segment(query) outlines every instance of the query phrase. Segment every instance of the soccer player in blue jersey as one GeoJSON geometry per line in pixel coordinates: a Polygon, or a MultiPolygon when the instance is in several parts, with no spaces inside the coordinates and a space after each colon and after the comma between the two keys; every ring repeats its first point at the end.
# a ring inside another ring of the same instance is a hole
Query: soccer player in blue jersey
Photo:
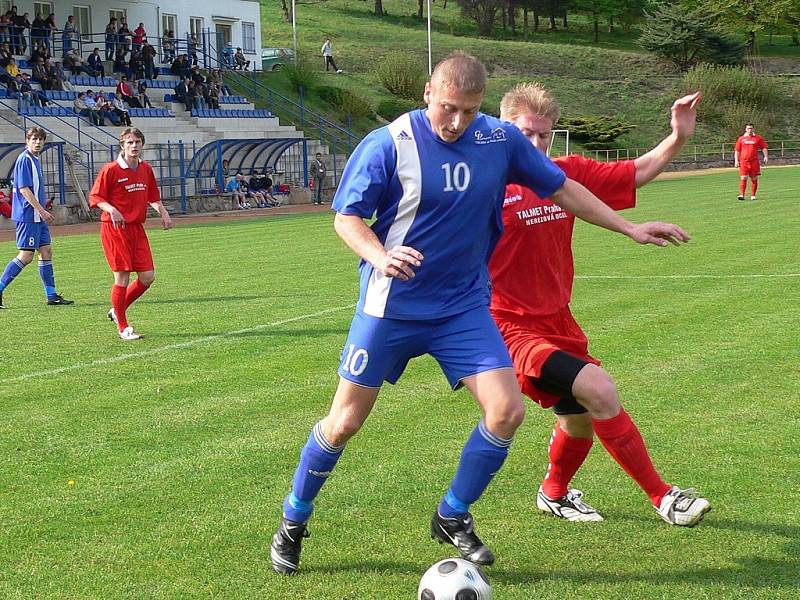
{"type": "Polygon", "coordinates": [[[32,260],[35,252],[39,253],[39,273],[44,287],[47,305],[60,306],[73,304],[73,300],[68,300],[59,295],[56,290],[52,259],[51,239],[48,224],[53,222],[53,216],[46,208],[46,190],[40,160],[40,156],[46,142],[46,133],[41,127],[32,127],[26,131],[26,150],[19,155],[15,164],[13,174],[12,211],[11,217],[16,223],[16,240],[19,254],[8,263],[0,277],[0,309],[6,308],[3,302],[3,293],[6,288],[32,260]]]}
{"type": "Polygon", "coordinates": [[[336,232],[362,259],[360,297],[339,365],[339,383],[329,414],[314,426],[301,455],[271,548],[271,562],[276,572],[290,575],[298,571],[302,538],[306,536],[314,499],[333,470],[347,442],[361,427],[373,407],[383,382],[396,383],[411,358],[430,353],[440,365],[453,389],[465,386],[476,399],[484,415],[467,440],[456,473],[431,520],[431,537],[455,546],[463,557],[478,564],[492,564],[495,556],[476,534],[469,506],[478,499],[503,464],[515,431],[524,418],[524,405],[508,352],[488,310],[488,258],[501,230],[501,212],[506,182],[521,182],[588,221],[625,234],[642,243],[666,244],[668,239],[686,236],[676,227],[658,223],[632,225],[573,181],[528,142],[515,126],[479,113],[486,83],[486,70],[477,59],[457,52],[438,64],[424,90],[426,108],[405,114],[386,127],[373,131],[359,144],[347,164],[333,202],[336,232]],[[370,228],[364,220],[377,217],[370,228]]]}

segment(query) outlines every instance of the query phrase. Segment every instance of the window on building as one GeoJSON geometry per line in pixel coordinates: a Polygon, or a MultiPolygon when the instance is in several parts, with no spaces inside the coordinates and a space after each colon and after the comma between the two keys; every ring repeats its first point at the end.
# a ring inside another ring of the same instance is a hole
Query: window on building
{"type": "Polygon", "coordinates": [[[43,19],[47,19],[50,14],[54,12],[52,2],[33,2],[33,13],[34,17],[37,15],[41,15],[43,19]]]}
{"type": "Polygon", "coordinates": [[[255,39],[255,23],[242,22],[242,48],[244,53],[255,54],[256,50],[255,39]]]}
{"type": "Polygon", "coordinates": [[[13,0],[0,0],[0,12],[2,12],[2,14],[6,14],[11,8],[14,4],[13,0]]]}
{"type": "Polygon", "coordinates": [[[194,34],[199,41],[202,37],[202,34],[204,26],[204,21],[203,17],[190,17],[189,24],[189,33],[194,34]]]}
{"type": "Polygon", "coordinates": [[[78,32],[80,32],[83,39],[90,40],[92,31],[91,18],[91,10],[89,6],[85,6],[73,5],[73,14],[75,18],[75,25],[78,32]]]}
{"type": "Polygon", "coordinates": [[[117,18],[117,24],[127,20],[126,9],[117,9],[113,8],[109,10],[109,22],[113,18],[117,18]]]}
{"type": "Polygon", "coordinates": [[[173,31],[173,37],[178,38],[180,34],[177,30],[177,15],[171,14],[162,13],[162,18],[161,22],[162,28],[162,35],[168,31],[173,31]]]}

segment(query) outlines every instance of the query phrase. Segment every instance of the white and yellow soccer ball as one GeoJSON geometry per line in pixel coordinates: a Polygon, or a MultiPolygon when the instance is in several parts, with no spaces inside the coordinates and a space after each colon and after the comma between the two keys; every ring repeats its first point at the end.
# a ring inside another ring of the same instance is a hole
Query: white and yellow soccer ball
{"type": "Polygon", "coordinates": [[[492,589],[488,579],[481,569],[476,565],[468,561],[458,558],[449,558],[436,563],[427,570],[421,579],[418,590],[418,600],[492,600],[492,589]]]}

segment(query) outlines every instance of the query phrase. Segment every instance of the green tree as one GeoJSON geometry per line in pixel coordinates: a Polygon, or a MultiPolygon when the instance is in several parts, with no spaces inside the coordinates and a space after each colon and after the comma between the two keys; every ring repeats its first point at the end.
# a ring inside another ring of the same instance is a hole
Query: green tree
{"type": "Polygon", "coordinates": [[[659,56],[673,62],[682,70],[686,70],[693,65],[701,61],[723,64],[741,64],[744,54],[744,46],[728,38],[716,25],[716,15],[698,7],[691,9],[675,4],[663,3],[651,14],[646,14],[646,20],[639,42],[641,46],[659,56]]]}
{"type": "Polygon", "coordinates": [[[720,23],[730,29],[744,32],[748,52],[755,53],[757,33],[773,30],[778,24],[786,23],[786,18],[797,6],[796,0],[698,0],[694,2],[686,2],[686,6],[692,5],[697,6],[718,17],[720,23]]]}
{"type": "Polygon", "coordinates": [[[479,35],[485,37],[491,36],[498,11],[505,6],[507,0],[457,0],[459,6],[463,15],[468,18],[472,19],[476,24],[479,35]]]}

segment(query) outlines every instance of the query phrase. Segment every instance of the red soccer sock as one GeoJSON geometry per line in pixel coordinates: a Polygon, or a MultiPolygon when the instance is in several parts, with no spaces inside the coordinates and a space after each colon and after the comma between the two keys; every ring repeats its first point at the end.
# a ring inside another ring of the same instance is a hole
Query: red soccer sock
{"type": "Polygon", "coordinates": [[[740,196],[744,196],[745,192],[746,192],[747,180],[745,179],[740,179],[739,194],[740,196]]]}
{"type": "Polygon", "coordinates": [[[757,195],[758,184],[758,181],[756,180],[751,180],[752,194],[750,195],[755,196],[757,195]]]}
{"type": "Polygon", "coordinates": [[[670,485],[663,481],[654,467],[639,430],[623,408],[618,415],[610,419],[592,421],[595,432],[603,445],[612,457],[623,469],[645,492],[655,506],[659,506],[662,498],[670,488],[670,485]]]}
{"type": "Polygon", "coordinates": [[[569,484],[577,471],[585,460],[593,444],[593,438],[581,438],[571,437],[556,423],[551,438],[549,448],[549,460],[548,471],[542,484],[542,488],[545,495],[552,499],[563,497],[567,492],[569,484]]]}
{"type": "Polygon", "coordinates": [[[112,286],[111,295],[111,302],[116,317],[116,321],[120,332],[128,326],[126,315],[127,304],[126,300],[127,288],[124,286],[115,285],[112,286]]]}
{"type": "Polygon", "coordinates": [[[149,286],[142,284],[138,278],[127,287],[126,298],[126,306],[129,307],[143,294],[149,289],[149,286]]]}

